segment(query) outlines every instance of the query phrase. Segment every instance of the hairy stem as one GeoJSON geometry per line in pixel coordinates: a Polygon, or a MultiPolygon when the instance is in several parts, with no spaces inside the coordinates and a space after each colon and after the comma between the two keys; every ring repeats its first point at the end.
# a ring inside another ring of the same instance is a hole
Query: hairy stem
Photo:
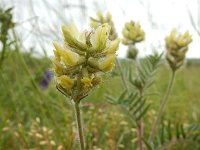
{"type": "Polygon", "coordinates": [[[175,71],[172,71],[172,75],[170,80],[168,86],[167,90],[162,100],[161,101],[160,106],[158,111],[157,116],[154,122],[153,123],[153,124],[150,134],[148,141],[150,143],[153,139],[155,135],[157,130],[157,126],[163,114],[165,105],[171,93],[175,77],[175,71]]]}
{"type": "Polygon", "coordinates": [[[75,113],[77,124],[77,128],[79,137],[80,147],[81,150],[84,150],[84,139],[82,125],[81,115],[79,105],[79,103],[77,102],[74,103],[75,113]]]}

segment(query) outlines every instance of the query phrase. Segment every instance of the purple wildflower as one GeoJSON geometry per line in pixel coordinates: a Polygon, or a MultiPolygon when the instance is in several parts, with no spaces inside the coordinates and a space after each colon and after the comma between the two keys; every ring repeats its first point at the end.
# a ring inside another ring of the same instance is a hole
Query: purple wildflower
{"type": "Polygon", "coordinates": [[[43,76],[40,81],[40,86],[44,89],[46,89],[48,86],[51,80],[53,75],[52,72],[49,71],[45,71],[43,76]]]}

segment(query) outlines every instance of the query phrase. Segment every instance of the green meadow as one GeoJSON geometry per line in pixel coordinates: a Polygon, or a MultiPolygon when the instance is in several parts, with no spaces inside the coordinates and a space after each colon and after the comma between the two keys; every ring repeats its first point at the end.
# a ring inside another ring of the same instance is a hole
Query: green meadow
{"type": "MultiPolygon", "coordinates": [[[[9,51],[8,55],[4,61],[0,71],[0,148],[2,150],[23,150],[27,149],[41,150],[39,149],[50,150],[73,150],[77,148],[76,140],[75,120],[73,117],[73,110],[70,106],[70,100],[66,98],[56,90],[54,79],[51,80],[46,88],[40,86],[40,82],[46,70],[51,71],[51,62],[49,58],[45,57],[34,57],[31,52],[21,52],[17,49],[9,51]]],[[[117,66],[110,75],[103,75],[104,80],[98,88],[90,93],[88,97],[84,99],[81,108],[84,115],[84,126],[86,145],[87,150],[110,150],[121,149],[130,150],[134,148],[135,136],[135,128],[129,117],[126,116],[120,107],[110,104],[107,100],[107,94],[117,98],[125,90],[117,66]]],[[[200,124],[200,78],[200,68],[199,61],[188,60],[188,62],[177,72],[173,90],[166,107],[163,121],[168,120],[175,124],[182,123],[186,127],[192,124],[200,124]]],[[[154,78],[155,82],[148,91],[147,101],[150,105],[150,110],[145,117],[145,126],[149,126],[152,122],[157,111],[161,98],[166,90],[170,74],[170,69],[163,60],[154,78]]],[[[124,70],[132,68],[134,77],[135,64],[138,62],[126,59],[120,59],[120,64],[124,70]]],[[[130,86],[130,91],[137,90],[130,86]]],[[[144,133],[148,136],[148,130],[144,133]]]]}

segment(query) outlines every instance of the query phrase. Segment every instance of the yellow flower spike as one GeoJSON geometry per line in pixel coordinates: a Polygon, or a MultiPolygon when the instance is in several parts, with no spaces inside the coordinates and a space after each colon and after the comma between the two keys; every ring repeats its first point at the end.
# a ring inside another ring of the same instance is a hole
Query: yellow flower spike
{"type": "Polygon", "coordinates": [[[170,66],[174,71],[176,70],[183,65],[186,54],[186,53],[188,50],[188,45],[192,42],[192,38],[188,31],[187,31],[183,34],[178,33],[176,29],[173,29],[170,34],[170,35],[165,38],[167,53],[166,57],[168,61],[170,66]]]}
{"type": "Polygon", "coordinates": [[[66,66],[73,66],[77,65],[78,62],[80,57],[78,54],[69,50],[63,50],[61,54],[61,59],[64,63],[66,66]]]}
{"type": "Polygon", "coordinates": [[[120,39],[117,39],[113,41],[108,41],[108,44],[105,50],[103,51],[107,54],[115,54],[119,47],[120,39]]]}
{"type": "MultiPolygon", "coordinates": [[[[108,38],[111,29],[110,25],[104,24],[90,31],[84,32],[82,34],[76,33],[76,29],[72,27],[62,26],[62,33],[63,31],[65,45],[62,48],[58,43],[54,43],[55,50],[55,56],[54,69],[56,73],[55,75],[56,79],[56,89],[64,95],[69,98],[72,102],[75,109],[76,115],[75,115],[77,120],[81,120],[79,112],[80,110],[79,103],[80,105],[81,100],[87,96],[91,90],[101,82],[100,73],[108,71],[113,68],[116,55],[114,54],[110,54],[104,53],[105,48],[109,48],[107,53],[115,53],[116,49],[117,49],[119,44],[119,39],[112,42],[107,42],[112,39],[108,38]],[[74,36],[72,33],[70,32],[74,32],[74,36]]],[[[77,125],[79,129],[79,138],[81,149],[84,149],[84,140],[81,123],[80,121],[77,121],[77,125]]]]}
{"type": "Polygon", "coordinates": [[[106,23],[100,26],[95,30],[94,34],[91,35],[90,41],[92,45],[93,48],[97,51],[103,50],[106,46],[106,44],[108,37],[110,33],[111,27],[106,23]]]}
{"type": "Polygon", "coordinates": [[[111,55],[107,55],[105,59],[106,60],[101,61],[99,66],[100,70],[104,71],[105,72],[112,70],[113,67],[115,66],[114,61],[116,57],[116,55],[114,54],[109,54],[111,55]]]}
{"type": "Polygon", "coordinates": [[[91,79],[87,77],[83,77],[81,80],[81,81],[84,85],[86,87],[92,87],[92,79],[91,79]]]}
{"type": "Polygon", "coordinates": [[[62,87],[65,89],[69,89],[68,90],[72,88],[74,84],[74,80],[70,78],[66,75],[61,75],[63,76],[57,77],[57,83],[62,87]]]}
{"type": "Polygon", "coordinates": [[[123,37],[122,41],[124,45],[135,44],[135,43],[143,41],[145,37],[145,32],[141,29],[141,25],[138,23],[136,23],[132,21],[125,23],[125,25],[122,31],[122,32],[124,39],[123,37]]]}

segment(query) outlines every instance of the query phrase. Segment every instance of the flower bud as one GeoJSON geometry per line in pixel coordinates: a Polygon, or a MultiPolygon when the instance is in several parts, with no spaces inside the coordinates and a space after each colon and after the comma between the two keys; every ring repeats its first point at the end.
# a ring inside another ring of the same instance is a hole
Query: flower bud
{"type": "Polygon", "coordinates": [[[88,59],[88,63],[92,68],[99,69],[99,62],[98,61],[99,59],[91,57],[88,59]]]}
{"type": "Polygon", "coordinates": [[[143,30],[142,31],[141,27],[139,23],[136,23],[132,21],[125,23],[125,26],[122,31],[123,37],[124,37],[122,41],[124,45],[134,44],[138,42],[140,42],[144,40],[145,34],[143,30]]]}

